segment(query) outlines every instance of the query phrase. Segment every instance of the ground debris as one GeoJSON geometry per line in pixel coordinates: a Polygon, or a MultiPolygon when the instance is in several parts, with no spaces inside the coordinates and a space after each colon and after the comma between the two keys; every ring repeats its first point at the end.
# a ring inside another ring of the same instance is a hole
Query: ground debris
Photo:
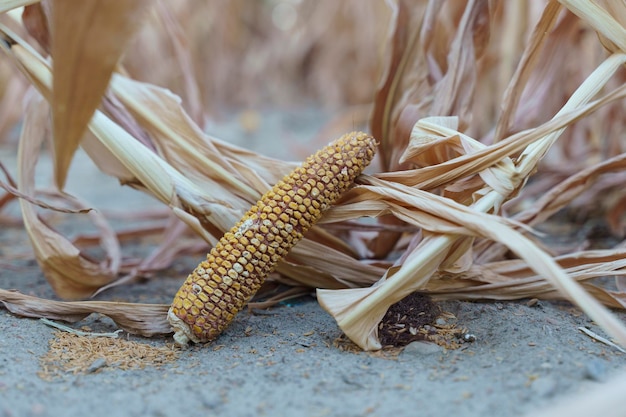
{"type": "MultiPolygon", "coordinates": [[[[379,353],[388,358],[394,358],[401,352],[402,348],[415,341],[431,342],[450,350],[459,349],[467,343],[475,341],[475,336],[467,332],[465,328],[457,327],[456,318],[452,313],[442,311],[438,305],[432,301],[428,295],[417,293],[413,293],[391,306],[379,324],[378,335],[383,348],[379,353]]],[[[343,334],[333,341],[333,346],[339,350],[354,353],[363,351],[346,336],[343,334]]]]}
{"type": "Polygon", "coordinates": [[[121,370],[142,369],[148,366],[158,367],[173,361],[179,356],[176,347],[166,346],[155,347],[148,344],[132,341],[107,337],[88,337],[65,332],[57,331],[49,343],[49,351],[40,360],[41,369],[38,373],[39,377],[45,380],[51,380],[67,374],[85,374],[99,372],[104,369],[116,368],[121,370]]]}
{"type": "Polygon", "coordinates": [[[379,325],[378,333],[382,345],[386,348],[392,348],[405,346],[415,341],[426,341],[435,343],[448,349],[458,349],[461,345],[462,335],[467,333],[465,329],[459,328],[454,322],[456,318],[450,313],[441,311],[440,307],[427,295],[418,293],[413,293],[391,306],[379,325]]]}

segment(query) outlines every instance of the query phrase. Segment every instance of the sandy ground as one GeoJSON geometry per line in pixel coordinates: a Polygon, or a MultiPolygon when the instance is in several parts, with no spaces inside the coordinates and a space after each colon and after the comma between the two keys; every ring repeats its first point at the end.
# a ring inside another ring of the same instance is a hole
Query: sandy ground
{"type": "MultiPolygon", "coordinates": [[[[114,364],[94,364],[90,372],[63,372],[51,378],[44,378],[42,362],[49,350],[49,344],[60,337],[56,330],[35,319],[19,318],[0,308],[0,417],[27,416],[164,416],[187,415],[260,416],[267,415],[314,416],[515,416],[533,412],[568,395],[579,395],[600,384],[625,367],[626,356],[615,349],[597,342],[577,329],[582,326],[602,335],[602,330],[569,304],[544,302],[529,307],[525,301],[480,303],[447,302],[442,307],[457,318],[453,321],[477,337],[457,350],[446,350],[435,345],[417,344],[398,354],[365,353],[342,349],[336,340],[342,335],[333,319],[310,297],[260,312],[240,314],[233,325],[211,346],[197,346],[180,352],[174,361],[141,369],[123,370],[114,364]]],[[[27,236],[20,225],[0,230],[0,287],[48,298],[55,298],[30,253],[27,236]]],[[[185,257],[156,279],[107,291],[96,299],[167,303],[198,258],[185,257]]],[[[131,190],[121,191],[114,181],[102,179],[92,166],[78,162],[81,173],[70,186],[100,207],[115,206],[120,200],[132,205],[152,204],[150,199],[138,197],[131,190]]],[[[114,332],[115,326],[107,319],[94,314],[73,328],[87,327],[96,332],[114,332]]],[[[172,343],[170,338],[145,339],[121,333],[122,338],[160,348],[172,343]]],[[[14,162],[13,150],[0,150],[0,158],[10,168],[14,162]]]]}

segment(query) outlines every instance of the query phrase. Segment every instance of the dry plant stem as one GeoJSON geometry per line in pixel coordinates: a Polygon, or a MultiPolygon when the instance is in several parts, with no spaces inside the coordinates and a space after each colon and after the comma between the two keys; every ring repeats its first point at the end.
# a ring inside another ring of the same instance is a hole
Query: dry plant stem
{"type": "Polygon", "coordinates": [[[176,295],[168,314],[168,319],[175,331],[174,339],[178,344],[185,345],[191,340],[197,343],[214,340],[228,326],[235,316],[258,290],[276,265],[303,236],[332,204],[351,186],[355,179],[371,161],[375,153],[376,143],[372,137],[363,133],[354,132],[345,135],[310,157],[305,162],[277,184],[258,201],[229,232],[225,234],[207,256],[189,276],[176,295]]]}

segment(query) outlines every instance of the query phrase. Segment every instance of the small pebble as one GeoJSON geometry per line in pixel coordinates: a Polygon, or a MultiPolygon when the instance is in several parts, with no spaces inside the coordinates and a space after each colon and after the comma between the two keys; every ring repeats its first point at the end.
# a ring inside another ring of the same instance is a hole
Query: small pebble
{"type": "Polygon", "coordinates": [[[442,326],[446,324],[447,324],[446,320],[442,318],[437,318],[435,322],[436,324],[437,325],[442,326]]]}
{"type": "Polygon", "coordinates": [[[443,348],[436,344],[418,341],[408,344],[404,349],[402,356],[422,356],[436,354],[443,352],[443,348]]]}
{"type": "Polygon", "coordinates": [[[606,378],[607,374],[607,367],[605,362],[599,359],[594,359],[589,361],[585,364],[584,377],[591,380],[599,382],[603,382],[606,378]]]}
{"type": "Polygon", "coordinates": [[[526,304],[529,307],[533,307],[538,305],[539,301],[537,298],[533,298],[529,300],[528,300],[526,304]]]}
{"type": "Polygon", "coordinates": [[[107,366],[107,364],[106,359],[102,358],[96,358],[90,365],[87,369],[87,373],[93,373],[106,366],[107,366]]]}
{"type": "Polygon", "coordinates": [[[475,335],[471,333],[467,333],[463,335],[463,341],[467,343],[472,343],[476,341],[477,339],[475,335]]]}
{"type": "Polygon", "coordinates": [[[548,398],[554,396],[557,390],[558,384],[557,380],[550,376],[544,376],[546,377],[541,377],[532,382],[531,388],[534,394],[540,397],[548,398]]]}

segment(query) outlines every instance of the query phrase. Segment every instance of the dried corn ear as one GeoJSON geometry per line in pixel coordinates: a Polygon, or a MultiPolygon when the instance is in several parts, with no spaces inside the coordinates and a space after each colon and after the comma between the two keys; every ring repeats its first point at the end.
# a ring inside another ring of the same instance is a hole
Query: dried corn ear
{"type": "Polygon", "coordinates": [[[374,156],[376,145],[375,139],[364,133],[354,132],[345,135],[308,158],[302,165],[285,177],[259,200],[230,231],[225,234],[207,256],[188,277],[177,293],[168,313],[168,319],[175,332],[174,338],[178,344],[185,345],[188,341],[205,342],[213,340],[223,331],[259,288],[277,264],[323,214],[352,184],[355,179],[370,162],[374,156]]]}

